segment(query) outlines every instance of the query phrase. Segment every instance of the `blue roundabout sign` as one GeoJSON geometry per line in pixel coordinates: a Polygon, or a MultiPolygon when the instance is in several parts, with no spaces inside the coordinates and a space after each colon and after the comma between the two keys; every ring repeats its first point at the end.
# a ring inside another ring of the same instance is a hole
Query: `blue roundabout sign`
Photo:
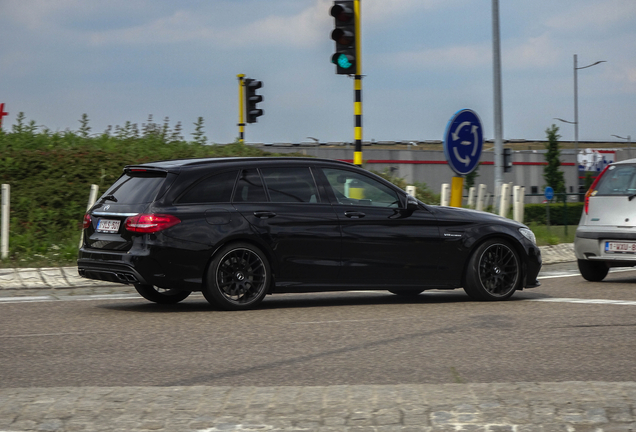
{"type": "Polygon", "coordinates": [[[459,175],[466,175],[472,172],[478,166],[483,146],[483,129],[478,115],[472,110],[465,109],[456,112],[448,122],[444,136],[444,151],[446,159],[451,168],[459,175]]]}

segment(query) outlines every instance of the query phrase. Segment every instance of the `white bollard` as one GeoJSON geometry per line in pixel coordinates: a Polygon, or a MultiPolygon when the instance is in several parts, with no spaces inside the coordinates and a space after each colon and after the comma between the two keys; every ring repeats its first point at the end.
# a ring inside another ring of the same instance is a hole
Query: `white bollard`
{"type": "Polygon", "coordinates": [[[481,183],[478,187],[477,201],[475,209],[483,212],[486,207],[485,203],[486,193],[486,185],[481,183]]]}
{"type": "Polygon", "coordinates": [[[510,184],[504,183],[502,185],[500,202],[499,215],[506,218],[510,205],[510,184]]]}
{"type": "Polygon", "coordinates": [[[475,187],[473,186],[474,187],[470,187],[468,193],[468,197],[467,204],[468,208],[475,208],[475,187]]]}
{"type": "MultiPolygon", "coordinates": [[[[95,204],[97,197],[98,190],[98,186],[96,184],[92,184],[90,189],[89,198],[87,206],[87,211],[95,204]]],[[[79,243],[79,248],[81,248],[83,243],[83,237],[84,231],[82,230],[79,243]]]]}
{"type": "Polygon", "coordinates": [[[10,184],[2,184],[1,189],[0,232],[0,258],[4,259],[8,258],[9,248],[9,229],[10,207],[10,184]]]}
{"type": "Polygon", "coordinates": [[[440,203],[441,206],[449,206],[450,202],[450,184],[446,183],[444,183],[441,188],[441,192],[440,203]]]}
{"type": "Polygon", "coordinates": [[[517,221],[518,222],[522,222],[520,219],[520,207],[522,204],[520,196],[521,192],[521,187],[519,186],[514,186],[513,189],[513,220],[517,221]]]}
{"type": "Polygon", "coordinates": [[[519,213],[520,211],[519,218],[519,222],[524,223],[525,211],[525,187],[521,187],[520,194],[520,208],[519,213]]]}
{"type": "Polygon", "coordinates": [[[416,187],[411,185],[407,185],[406,188],[406,193],[411,196],[415,197],[416,195],[416,187]]]}

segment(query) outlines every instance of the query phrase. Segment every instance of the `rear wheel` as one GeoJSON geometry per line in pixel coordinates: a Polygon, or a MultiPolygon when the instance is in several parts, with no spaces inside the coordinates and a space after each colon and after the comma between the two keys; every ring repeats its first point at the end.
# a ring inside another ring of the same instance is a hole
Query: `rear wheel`
{"type": "Polygon", "coordinates": [[[264,253],[253,245],[246,243],[236,243],[225,246],[214,256],[208,269],[206,283],[203,289],[203,294],[210,303],[215,304],[226,310],[243,310],[252,308],[262,301],[268,291],[271,278],[269,263],[264,253]]]}
{"type": "Polygon", "coordinates": [[[521,265],[518,255],[512,246],[506,241],[498,239],[493,239],[485,242],[476,248],[469,260],[466,274],[464,290],[472,299],[489,301],[504,300],[512,296],[521,284],[521,265]]]}
{"type": "Polygon", "coordinates": [[[187,298],[192,292],[173,289],[165,289],[150,285],[135,284],[134,287],[141,296],[150,301],[160,304],[175,304],[187,298]]]}
{"type": "Polygon", "coordinates": [[[586,280],[594,282],[598,282],[603,280],[607,275],[609,271],[609,268],[605,262],[600,261],[594,261],[584,260],[578,259],[578,267],[581,274],[586,280]]]}

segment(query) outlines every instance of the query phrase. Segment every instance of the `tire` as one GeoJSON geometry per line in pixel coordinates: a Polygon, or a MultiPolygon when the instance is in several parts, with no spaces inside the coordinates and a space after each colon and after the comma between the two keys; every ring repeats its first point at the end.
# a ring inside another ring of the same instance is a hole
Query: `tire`
{"type": "Polygon", "coordinates": [[[609,268],[605,262],[600,261],[594,261],[584,260],[578,259],[578,267],[580,272],[584,279],[588,281],[595,282],[599,282],[603,280],[607,275],[609,271],[609,268]]]}
{"type": "Polygon", "coordinates": [[[514,248],[507,241],[499,239],[491,239],[478,246],[469,259],[466,272],[464,290],[473,299],[483,301],[498,301],[510,298],[520,286],[522,281],[521,263],[518,255],[514,248]]]}
{"type": "Polygon", "coordinates": [[[224,247],[215,254],[208,268],[203,294],[207,301],[226,310],[244,310],[253,308],[261,302],[269,290],[271,278],[270,265],[264,253],[256,247],[247,243],[234,243],[224,247]]]}
{"type": "Polygon", "coordinates": [[[410,296],[408,297],[416,296],[422,293],[425,290],[418,290],[420,289],[415,290],[401,289],[394,289],[388,291],[392,293],[401,296],[410,296]]]}
{"type": "Polygon", "coordinates": [[[135,284],[134,287],[141,296],[150,301],[160,304],[176,304],[187,298],[192,292],[173,289],[165,289],[150,285],[135,284]]]}

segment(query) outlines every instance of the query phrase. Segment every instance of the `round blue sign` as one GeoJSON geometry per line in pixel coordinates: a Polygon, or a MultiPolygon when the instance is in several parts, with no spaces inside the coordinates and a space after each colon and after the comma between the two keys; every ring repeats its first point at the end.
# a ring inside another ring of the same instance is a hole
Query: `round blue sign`
{"type": "Polygon", "coordinates": [[[448,123],[446,129],[444,137],[444,151],[446,159],[451,168],[459,175],[466,175],[472,172],[478,166],[483,146],[483,134],[481,122],[477,114],[473,110],[464,109],[455,113],[448,123]]]}
{"type": "Polygon", "coordinates": [[[554,197],[554,191],[552,187],[548,186],[545,188],[545,192],[544,192],[546,200],[552,200],[554,197]]]}

